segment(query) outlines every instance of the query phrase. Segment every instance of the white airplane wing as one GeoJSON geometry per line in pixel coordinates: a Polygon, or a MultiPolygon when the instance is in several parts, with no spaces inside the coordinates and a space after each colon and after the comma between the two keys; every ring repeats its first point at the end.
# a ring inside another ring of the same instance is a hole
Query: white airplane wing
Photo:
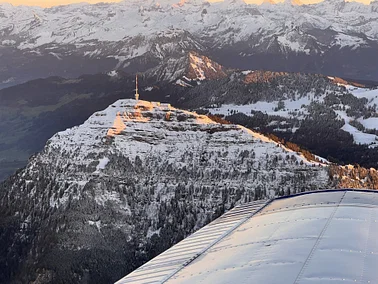
{"type": "Polygon", "coordinates": [[[332,190],[328,191],[313,192],[266,201],[259,201],[238,206],[158,256],[117,282],[117,284],[178,283],[182,284],[205,283],[213,284],[244,283],[262,283],[266,284],[299,283],[317,284],[324,283],[378,283],[378,192],[349,190],[332,190]]]}

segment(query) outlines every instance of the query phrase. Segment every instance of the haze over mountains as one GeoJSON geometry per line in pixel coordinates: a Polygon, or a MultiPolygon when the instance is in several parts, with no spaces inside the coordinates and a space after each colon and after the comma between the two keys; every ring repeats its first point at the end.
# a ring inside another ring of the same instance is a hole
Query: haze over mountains
{"type": "Polygon", "coordinates": [[[0,4],[0,25],[2,64],[0,71],[0,88],[37,78],[50,76],[77,77],[83,74],[104,72],[119,69],[131,72],[147,70],[170,58],[180,57],[185,51],[193,50],[209,56],[227,67],[246,69],[262,69],[274,71],[287,71],[319,73],[357,79],[378,80],[377,62],[378,38],[378,24],[376,20],[378,8],[378,1],[365,5],[359,3],[328,0],[318,4],[299,6],[287,2],[274,5],[266,3],[259,6],[246,4],[242,1],[228,1],[216,3],[210,3],[198,0],[179,3],[172,0],[160,2],[152,1],[141,1],[133,0],[110,4],[78,4],[44,9],[36,7],[14,7],[8,4],[0,4]]]}

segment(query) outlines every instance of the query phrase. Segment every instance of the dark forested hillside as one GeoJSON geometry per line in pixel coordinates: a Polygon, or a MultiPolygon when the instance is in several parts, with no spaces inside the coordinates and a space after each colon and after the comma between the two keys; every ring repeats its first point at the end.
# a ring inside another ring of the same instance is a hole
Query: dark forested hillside
{"type": "Polygon", "coordinates": [[[217,81],[206,82],[197,87],[191,89],[185,97],[178,103],[196,108],[205,113],[217,114],[232,122],[237,123],[266,134],[274,134],[286,140],[298,144],[316,154],[335,162],[349,164],[358,164],[368,167],[378,167],[378,124],[373,123],[378,116],[378,90],[374,87],[362,88],[360,83],[356,83],[356,87],[342,79],[308,74],[269,72],[242,72],[217,81]]]}

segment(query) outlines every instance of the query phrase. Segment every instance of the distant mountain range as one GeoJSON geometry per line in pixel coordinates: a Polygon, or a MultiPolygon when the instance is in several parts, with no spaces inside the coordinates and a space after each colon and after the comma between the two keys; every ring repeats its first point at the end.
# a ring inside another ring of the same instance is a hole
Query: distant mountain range
{"type": "MultiPolygon", "coordinates": [[[[210,3],[202,1],[184,1],[170,0],[159,2],[130,0],[112,4],[76,4],[45,9],[25,6],[15,7],[8,4],[0,4],[0,88],[18,84],[33,79],[52,76],[77,77],[83,74],[107,72],[114,70],[122,70],[133,73],[146,71],[174,59],[180,58],[189,51],[194,51],[212,58],[228,68],[315,73],[358,79],[378,81],[378,20],[378,1],[373,2],[369,5],[350,2],[327,0],[318,4],[300,6],[288,1],[278,4],[247,5],[242,0],[228,0],[217,3],[210,3]]],[[[169,79],[169,73],[162,78],[169,79]]]]}

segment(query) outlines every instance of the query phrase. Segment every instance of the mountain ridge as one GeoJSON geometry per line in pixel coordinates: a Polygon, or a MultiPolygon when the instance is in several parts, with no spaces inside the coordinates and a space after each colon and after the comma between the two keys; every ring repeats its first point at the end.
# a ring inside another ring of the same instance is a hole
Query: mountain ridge
{"type": "Polygon", "coordinates": [[[2,249],[0,261],[0,282],[77,283],[107,283],[115,281],[236,205],[241,203],[299,192],[352,185],[356,187],[378,186],[378,171],[350,166],[342,167],[332,164],[319,157],[311,160],[297,148],[290,149],[284,144],[241,126],[227,123],[222,124],[207,116],[175,108],[165,103],[124,99],[113,103],[104,110],[96,112],[82,124],[58,133],[48,140],[44,149],[30,158],[28,165],[0,184],[0,245],[2,249]]]}
{"type": "Polygon", "coordinates": [[[1,282],[22,281],[86,283],[115,281],[159,252],[215,218],[222,212],[241,202],[300,191],[334,187],[336,182],[330,179],[326,164],[308,160],[304,157],[255,132],[236,125],[216,123],[205,116],[174,108],[167,104],[130,100],[119,100],[104,110],[95,113],[82,125],[56,134],[47,143],[43,151],[30,158],[28,165],[0,185],[0,240],[2,248],[11,248],[4,255],[8,259],[21,259],[21,263],[0,260],[0,278],[1,282]]]}
{"type": "Polygon", "coordinates": [[[377,80],[374,55],[378,49],[378,28],[375,20],[378,9],[378,2],[374,2],[368,6],[356,3],[343,3],[328,1],[312,5],[294,5],[287,3],[260,6],[238,2],[217,3],[187,2],[176,8],[171,5],[179,1],[164,2],[157,6],[155,1],[149,1],[141,7],[136,1],[127,1],[113,4],[79,5],[60,6],[47,9],[24,7],[1,6],[0,34],[3,39],[0,43],[0,53],[3,54],[4,66],[0,71],[1,88],[32,79],[54,75],[66,77],[76,77],[86,73],[99,73],[119,69],[134,73],[143,72],[167,59],[191,50],[207,55],[227,67],[243,69],[261,69],[279,71],[322,73],[328,75],[370,80],[377,80]]]}
{"type": "MultiPolygon", "coordinates": [[[[183,54],[179,53],[176,58],[165,60],[157,66],[144,73],[139,73],[142,95],[146,100],[165,101],[184,109],[211,108],[211,112],[227,115],[242,108],[240,112],[251,116],[251,111],[257,112],[256,121],[251,124],[239,119],[233,121],[266,133],[281,134],[273,131],[275,126],[266,124],[269,119],[273,123],[289,123],[285,126],[279,127],[287,130],[294,125],[299,126],[301,122],[296,120],[299,112],[308,113],[306,109],[312,100],[323,104],[323,98],[327,98],[327,108],[331,107],[330,103],[341,99],[324,94],[325,90],[335,91],[337,96],[343,96],[340,106],[333,106],[331,112],[353,107],[354,111],[347,114],[340,113],[348,124],[350,119],[361,131],[371,131],[374,125],[366,123],[361,115],[371,121],[375,115],[373,110],[374,104],[368,102],[374,99],[374,90],[376,83],[365,81],[352,81],[323,75],[264,71],[241,71],[229,69],[198,52],[189,51],[183,54]],[[293,105],[292,111],[274,111],[280,102],[288,106],[293,105]],[[253,104],[259,101],[264,105],[251,105],[246,113],[248,102],[253,104]],[[266,110],[272,118],[264,119],[266,110]],[[354,85],[358,93],[350,89],[354,85]],[[314,97],[310,90],[319,95],[314,97]],[[351,97],[344,96],[351,92],[351,97]],[[367,124],[361,126],[359,122],[367,124]],[[310,96],[308,100],[303,98],[310,96]],[[218,110],[214,109],[218,105],[218,110]]],[[[23,167],[31,154],[41,150],[47,140],[55,133],[82,123],[94,112],[104,108],[114,101],[123,98],[132,98],[135,76],[121,71],[112,71],[104,74],[85,75],[72,79],[53,77],[32,81],[13,87],[0,90],[1,118],[0,128],[2,132],[11,134],[0,138],[0,152],[3,158],[0,162],[0,180],[11,174],[17,168],[23,167]]],[[[334,156],[335,151],[331,152],[332,157],[339,159],[338,163],[358,163],[368,167],[377,165],[370,164],[374,157],[373,153],[368,154],[368,159],[360,159],[367,154],[363,148],[352,152],[360,153],[351,159],[346,159],[344,154],[334,156]]],[[[330,153],[309,147],[301,137],[294,142],[322,156],[329,157],[330,153]]],[[[344,141],[346,146],[353,142],[353,136],[344,141]]],[[[291,137],[279,136],[290,141],[291,137]]],[[[339,131],[335,128],[332,132],[339,131]]],[[[318,131],[323,132],[324,128],[318,131]]]]}

